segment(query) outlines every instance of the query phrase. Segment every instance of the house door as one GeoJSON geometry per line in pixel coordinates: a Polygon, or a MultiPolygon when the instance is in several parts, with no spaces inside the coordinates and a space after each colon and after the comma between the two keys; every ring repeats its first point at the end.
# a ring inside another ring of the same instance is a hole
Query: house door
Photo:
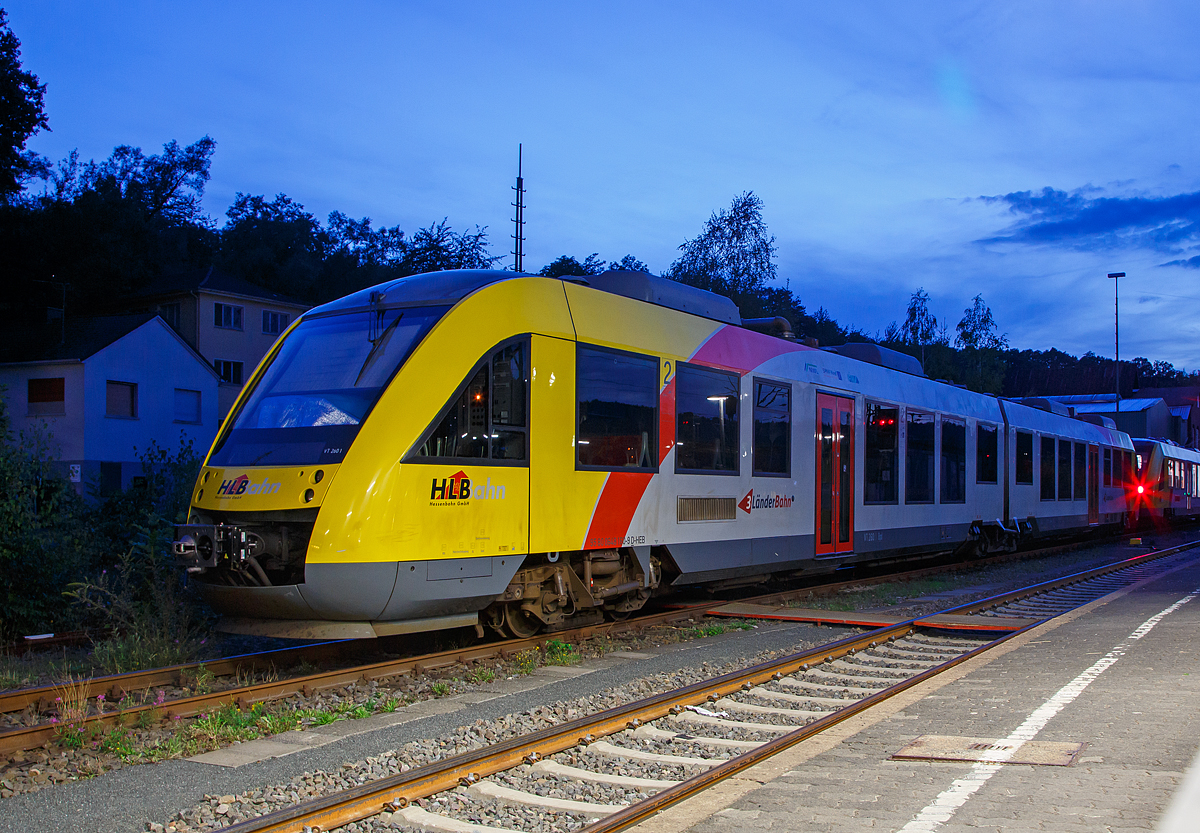
{"type": "Polygon", "coordinates": [[[1087,490],[1088,522],[1091,525],[1099,524],[1100,482],[1099,447],[1089,444],[1088,451],[1087,490]]]}
{"type": "Polygon", "coordinates": [[[815,551],[817,555],[838,555],[853,552],[854,460],[854,400],[827,394],[818,394],[817,401],[816,496],[816,544],[815,551]]]}

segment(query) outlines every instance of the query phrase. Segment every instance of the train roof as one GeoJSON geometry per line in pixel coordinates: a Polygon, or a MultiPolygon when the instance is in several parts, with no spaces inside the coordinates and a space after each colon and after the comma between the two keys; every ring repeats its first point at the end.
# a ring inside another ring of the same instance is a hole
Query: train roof
{"type": "MultiPolygon", "coordinates": [[[[316,308],[308,314],[315,315],[379,307],[452,304],[486,286],[503,281],[537,276],[524,273],[496,270],[448,270],[409,276],[361,290],[316,308]]],[[[737,305],[729,298],[668,279],[641,272],[609,270],[599,274],[584,276],[563,276],[561,280],[586,285],[599,290],[730,324],[741,325],[742,319],[737,305]]]]}

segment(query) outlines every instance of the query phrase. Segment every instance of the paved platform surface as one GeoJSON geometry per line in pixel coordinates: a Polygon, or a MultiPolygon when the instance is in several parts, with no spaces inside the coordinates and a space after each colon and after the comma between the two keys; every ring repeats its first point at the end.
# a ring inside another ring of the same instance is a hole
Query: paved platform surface
{"type": "Polygon", "coordinates": [[[725,833],[762,830],[849,833],[860,831],[1000,831],[1004,833],[1110,831],[1200,831],[1200,769],[1187,772],[1200,747],[1200,596],[1200,563],[1193,552],[1187,564],[1169,574],[1098,601],[1016,637],[1000,647],[842,724],[634,828],[641,833],[725,833]],[[896,760],[891,756],[921,735],[1086,744],[1072,766],[896,760]]]}

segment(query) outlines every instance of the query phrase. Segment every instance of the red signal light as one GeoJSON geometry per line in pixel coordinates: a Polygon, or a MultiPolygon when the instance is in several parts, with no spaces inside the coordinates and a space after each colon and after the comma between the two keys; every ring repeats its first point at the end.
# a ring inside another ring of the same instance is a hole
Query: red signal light
{"type": "Polygon", "coordinates": [[[1142,485],[1138,485],[1137,488],[1137,492],[1139,495],[1144,493],[1145,489],[1146,488],[1142,485]]]}

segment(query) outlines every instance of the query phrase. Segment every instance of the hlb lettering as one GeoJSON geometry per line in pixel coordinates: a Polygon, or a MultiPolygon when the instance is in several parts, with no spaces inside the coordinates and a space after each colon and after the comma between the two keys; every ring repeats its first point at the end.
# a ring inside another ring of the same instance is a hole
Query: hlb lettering
{"type": "Polygon", "coordinates": [[[432,481],[431,492],[431,500],[462,500],[469,499],[471,495],[471,479],[461,470],[448,478],[444,478],[439,482],[435,477],[432,481]]]}
{"type": "Polygon", "coordinates": [[[266,476],[261,483],[252,483],[245,474],[231,480],[225,480],[217,490],[218,496],[231,497],[238,497],[244,495],[276,494],[283,484],[279,483],[272,483],[266,476]]]}

